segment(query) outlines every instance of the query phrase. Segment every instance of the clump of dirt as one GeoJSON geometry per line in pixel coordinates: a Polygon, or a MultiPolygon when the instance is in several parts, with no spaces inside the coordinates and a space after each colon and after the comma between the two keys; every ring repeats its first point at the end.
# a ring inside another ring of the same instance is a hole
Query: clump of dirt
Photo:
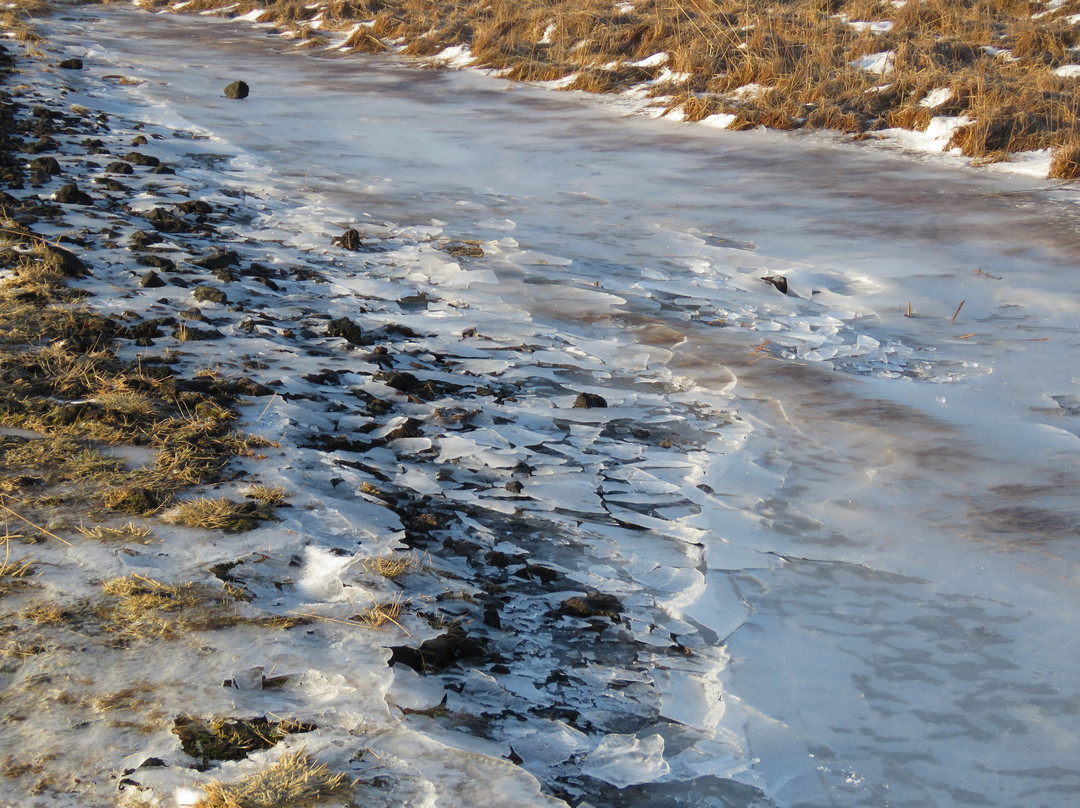
{"type": "Polygon", "coordinates": [[[172,731],[179,739],[184,752],[192,757],[204,761],[242,760],[253,752],[271,748],[289,734],[312,732],[318,727],[314,724],[296,720],[273,720],[263,716],[252,718],[228,718],[207,720],[184,715],[175,718],[172,731]]]}

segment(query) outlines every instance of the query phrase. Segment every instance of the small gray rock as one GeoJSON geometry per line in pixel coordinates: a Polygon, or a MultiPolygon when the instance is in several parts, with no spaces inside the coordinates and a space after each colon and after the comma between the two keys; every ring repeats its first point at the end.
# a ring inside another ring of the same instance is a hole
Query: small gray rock
{"type": "Polygon", "coordinates": [[[577,396],[573,408],[605,408],[609,405],[601,395],[590,393],[582,393],[577,396]]]}
{"type": "Polygon", "coordinates": [[[157,273],[152,270],[144,274],[141,279],[140,284],[143,288],[158,288],[166,285],[165,283],[157,273]]]}
{"type": "Polygon", "coordinates": [[[224,93],[227,98],[234,99],[245,99],[249,94],[249,87],[244,81],[234,81],[225,88],[224,93]]]}
{"type": "Polygon", "coordinates": [[[362,345],[364,341],[364,337],[361,327],[347,317],[342,317],[332,320],[328,323],[326,333],[330,337],[339,337],[354,345],[362,345]]]}
{"type": "Polygon", "coordinates": [[[228,301],[226,293],[209,285],[199,285],[193,291],[193,296],[195,300],[202,302],[210,302],[225,305],[228,301]]]}
{"type": "Polygon", "coordinates": [[[79,189],[73,182],[62,187],[55,193],[54,197],[57,202],[63,204],[92,205],[94,201],[92,197],[79,189]]]}

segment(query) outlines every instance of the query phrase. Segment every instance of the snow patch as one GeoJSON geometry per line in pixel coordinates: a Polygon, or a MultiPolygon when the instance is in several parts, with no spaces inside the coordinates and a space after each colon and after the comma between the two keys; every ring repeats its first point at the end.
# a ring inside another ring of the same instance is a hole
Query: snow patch
{"type": "Polygon", "coordinates": [[[869,54],[850,62],[851,66],[881,75],[886,75],[892,71],[895,57],[895,51],[890,50],[869,54]]]}

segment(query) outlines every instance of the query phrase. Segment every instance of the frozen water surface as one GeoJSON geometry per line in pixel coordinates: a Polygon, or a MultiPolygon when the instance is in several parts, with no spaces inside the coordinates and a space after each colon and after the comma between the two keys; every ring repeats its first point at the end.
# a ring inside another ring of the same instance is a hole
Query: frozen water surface
{"type": "MultiPolygon", "coordinates": [[[[299,249],[329,277],[329,296],[276,300],[281,317],[321,312],[408,325],[464,372],[500,380],[520,391],[516,401],[491,403],[474,429],[404,438],[351,459],[416,493],[477,505],[489,517],[460,520],[463,533],[486,548],[533,553],[575,582],[625,599],[627,637],[650,653],[622,658],[558,645],[539,616],[561,595],[529,596],[506,607],[520,627],[521,664],[509,676],[465,671],[450,696],[475,712],[523,714],[553,693],[550,675],[580,659],[563,696],[594,730],[585,734],[555,712],[493,723],[482,737],[420,717],[408,724],[432,751],[444,744],[497,758],[512,750],[543,784],[577,788],[595,805],[956,806],[1060,806],[1079,790],[1080,656],[1077,640],[1080,509],[1078,505],[1080,214],[1075,193],[1039,180],[979,172],[819,135],[737,134],[618,114],[600,101],[511,84],[476,73],[419,69],[391,57],[331,58],[300,52],[259,26],[105,9],[55,24],[55,39],[89,61],[70,99],[98,109],[140,109],[154,120],[210,138],[172,147],[207,184],[249,191],[259,215],[237,233],[277,262],[299,249]],[[566,539],[546,547],[500,532],[497,515],[516,513],[554,525],[566,539]],[[348,226],[397,246],[387,255],[329,253],[329,238],[348,226]],[[484,258],[455,258],[431,247],[432,238],[478,239],[484,258]],[[225,84],[240,77],[253,87],[243,104],[219,97],[225,84]],[[604,395],[608,409],[570,410],[576,391],[604,395]],[[101,74],[140,78],[139,87],[102,89],[101,74]],[[524,466],[522,496],[510,496],[502,482],[524,466]],[[674,641],[693,645],[685,660],[659,654],[674,641]]],[[[308,598],[331,602],[356,592],[348,561],[329,551],[357,536],[392,547],[398,525],[376,504],[358,499],[293,519],[290,530],[320,530],[328,547],[309,547],[301,582],[308,598]]],[[[359,488],[363,475],[300,452],[282,477],[331,497],[330,472],[359,488]]],[[[281,401],[264,418],[279,429],[343,429],[351,423],[281,401]]],[[[400,705],[431,706],[440,695],[407,671],[395,673],[387,698],[400,705]]],[[[393,734],[380,747],[407,757],[408,737],[393,734]]],[[[376,396],[389,388],[355,377],[376,396]]]]}

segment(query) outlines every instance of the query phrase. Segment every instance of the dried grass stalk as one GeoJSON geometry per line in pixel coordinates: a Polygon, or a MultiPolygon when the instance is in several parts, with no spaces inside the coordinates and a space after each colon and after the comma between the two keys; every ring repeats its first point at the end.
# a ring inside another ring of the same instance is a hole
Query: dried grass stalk
{"type": "Polygon", "coordinates": [[[196,804],[196,808],[279,808],[286,806],[301,808],[335,796],[345,796],[353,786],[345,774],[332,772],[326,764],[317,762],[301,749],[294,752],[283,754],[277,762],[234,783],[211,782],[205,789],[204,795],[196,804]]]}

